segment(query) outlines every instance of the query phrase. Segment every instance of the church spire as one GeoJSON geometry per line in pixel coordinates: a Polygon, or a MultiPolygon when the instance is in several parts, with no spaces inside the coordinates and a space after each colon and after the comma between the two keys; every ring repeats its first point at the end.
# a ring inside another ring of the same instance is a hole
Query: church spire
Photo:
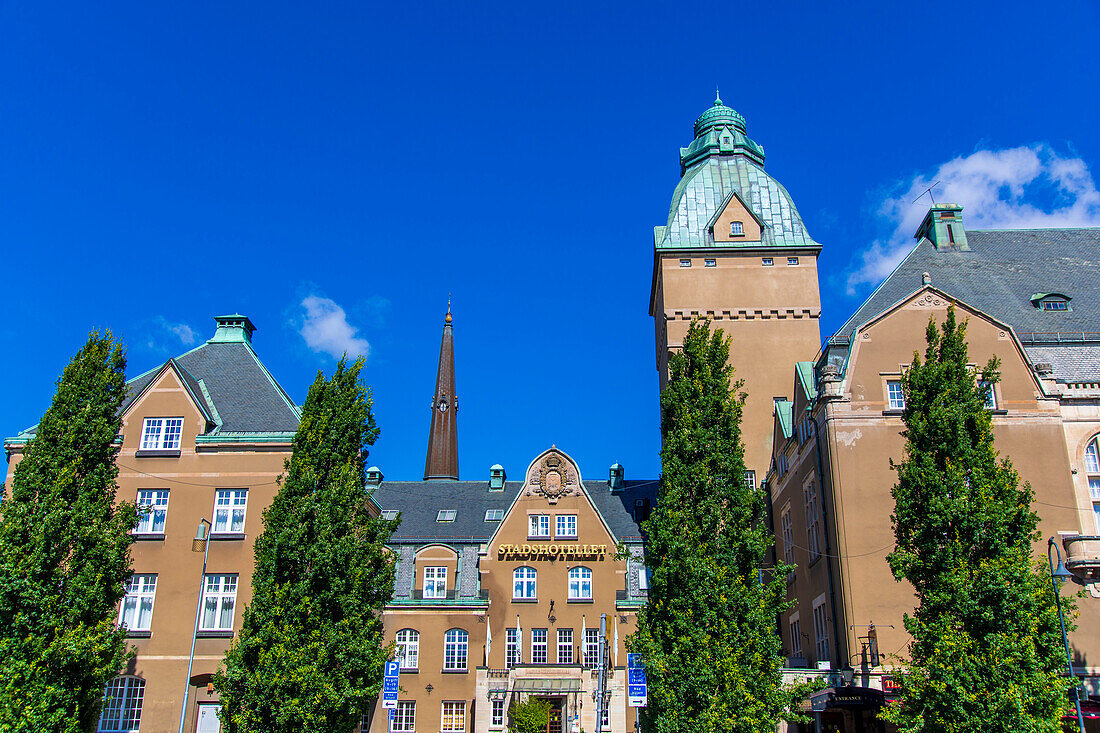
{"type": "Polygon", "coordinates": [[[439,479],[458,480],[457,427],[457,398],[455,392],[454,359],[452,318],[449,301],[448,308],[444,321],[435,391],[433,398],[429,439],[424,476],[424,480],[439,479]]]}

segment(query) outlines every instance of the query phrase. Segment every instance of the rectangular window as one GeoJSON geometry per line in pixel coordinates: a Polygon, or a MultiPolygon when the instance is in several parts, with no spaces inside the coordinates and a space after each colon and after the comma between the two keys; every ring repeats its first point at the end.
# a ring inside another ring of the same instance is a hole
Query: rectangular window
{"type": "Polygon", "coordinates": [[[585,667],[597,667],[599,660],[599,628],[586,628],[585,633],[583,655],[583,662],[585,667]]]}
{"type": "Polygon", "coordinates": [[[144,693],[145,681],[136,677],[115,677],[105,687],[102,710],[98,728],[99,733],[136,733],[139,729],[144,693]]]}
{"type": "Polygon", "coordinates": [[[447,584],[446,580],[447,574],[447,567],[424,567],[423,594],[423,598],[445,598],[446,594],[447,584]]]}
{"type": "Polygon", "coordinates": [[[555,538],[577,538],[577,515],[556,515],[556,521],[555,538]]]}
{"type": "Polygon", "coordinates": [[[391,521],[397,519],[400,510],[391,509],[387,509],[381,511],[381,516],[383,520],[391,521]]]}
{"type": "Polygon", "coordinates": [[[484,521],[488,522],[497,521],[503,520],[504,510],[500,509],[490,509],[486,511],[484,521]]]}
{"type": "MultiPolygon", "coordinates": [[[[781,528],[783,545],[784,561],[789,565],[794,565],[793,525],[791,515],[790,506],[788,503],[782,511],[781,520],[781,528]]],[[[788,581],[793,580],[793,570],[788,576],[788,581]]]]}
{"type": "Polygon", "coordinates": [[[140,450],[179,450],[180,448],[183,421],[182,417],[167,418],[162,416],[157,418],[144,418],[142,437],[140,450]]]}
{"type": "Polygon", "coordinates": [[[154,603],[157,574],[134,574],[126,584],[126,594],[122,601],[120,609],[119,625],[133,631],[149,631],[154,603]]]}
{"type": "Polygon", "coordinates": [[[803,655],[799,613],[795,613],[790,616],[789,625],[790,643],[791,657],[801,658],[803,655]]]}
{"type": "Polygon", "coordinates": [[[900,410],[905,408],[905,402],[901,381],[887,381],[887,388],[889,407],[891,409],[900,410]]]}
{"type": "Polygon", "coordinates": [[[816,645],[817,662],[830,661],[830,641],[826,614],[824,597],[822,596],[815,601],[813,607],[813,615],[816,645]]]}
{"type": "Polygon", "coordinates": [[[746,470],[744,474],[744,483],[747,488],[756,488],[756,478],[754,470],[746,470]]]}
{"type": "Polygon", "coordinates": [[[730,225],[730,236],[743,236],[744,233],[743,224],[741,221],[733,221],[730,225]]]}
{"type": "Polygon", "coordinates": [[[762,265],[766,267],[773,266],[773,258],[769,257],[762,257],[762,265]]]}
{"type": "Polygon", "coordinates": [[[790,266],[797,266],[799,263],[799,258],[796,256],[788,256],[787,259],[787,264],[790,266]]]}
{"type": "Polygon", "coordinates": [[[200,630],[207,631],[232,631],[238,580],[237,574],[221,574],[219,575],[206,575],[204,580],[203,601],[203,610],[201,619],[200,630]]]}
{"type": "Polygon", "coordinates": [[[138,490],[136,502],[140,519],[132,533],[136,534],[163,534],[165,530],[166,517],[169,495],[169,489],[161,490],[138,490]]]}
{"type": "Polygon", "coordinates": [[[816,485],[813,480],[803,486],[805,517],[806,522],[809,558],[811,562],[817,559],[821,554],[819,528],[820,527],[816,485]]]}
{"type": "Polygon", "coordinates": [[[704,263],[706,267],[716,267],[716,258],[705,258],[704,263]]]}
{"type": "Polygon", "coordinates": [[[601,720],[602,720],[601,726],[601,730],[606,731],[610,729],[609,710],[609,705],[605,705],[602,710],[601,720]]]}
{"type": "Polygon", "coordinates": [[[451,522],[455,521],[456,515],[456,510],[438,510],[436,522],[451,522]]]}
{"type": "Polygon", "coordinates": [[[559,665],[564,664],[573,664],[574,655],[573,644],[573,629],[567,629],[561,628],[557,630],[557,662],[559,665]]]}
{"type": "Polygon", "coordinates": [[[687,258],[683,258],[679,260],[679,266],[683,268],[691,267],[691,259],[687,258]]]}
{"type": "Polygon", "coordinates": [[[456,702],[443,702],[442,708],[441,731],[453,733],[465,731],[465,701],[458,701],[456,702]]]}
{"type": "Polygon", "coordinates": [[[984,405],[984,409],[993,410],[997,409],[996,393],[995,395],[994,385],[984,381],[980,381],[978,385],[981,390],[988,390],[984,405]]]}
{"type": "Polygon", "coordinates": [[[212,533],[216,534],[233,533],[243,533],[244,529],[248,489],[224,489],[215,491],[214,519],[212,533]]]}
{"type": "Polygon", "coordinates": [[[1096,524],[1096,534],[1100,536],[1100,502],[1093,502],[1094,517],[1096,524]]]}
{"type": "Polygon", "coordinates": [[[542,537],[549,538],[550,534],[550,515],[534,514],[529,515],[529,537],[534,538],[540,538],[542,537]]]}
{"type": "Polygon", "coordinates": [[[1068,310],[1068,305],[1066,301],[1048,300],[1043,302],[1043,310],[1059,310],[1061,311],[1068,310]]]}
{"type": "Polygon", "coordinates": [[[390,730],[394,733],[412,733],[415,729],[415,701],[398,701],[390,725],[390,730]]]}
{"type": "Polygon", "coordinates": [[[510,628],[506,630],[506,668],[511,668],[522,663],[519,635],[518,629],[514,628],[510,628]]]}
{"type": "Polygon", "coordinates": [[[491,714],[490,727],[498,728],[503,727],[504,723],[505,707],[505,700],[500,698],[491,700],[491,714]]]}
{"type": "Polygon", "coordinates": [[[532,664],[546,664],[548,660],[547,628],[533,628],[531,631],[531,660],[532,664]]]}

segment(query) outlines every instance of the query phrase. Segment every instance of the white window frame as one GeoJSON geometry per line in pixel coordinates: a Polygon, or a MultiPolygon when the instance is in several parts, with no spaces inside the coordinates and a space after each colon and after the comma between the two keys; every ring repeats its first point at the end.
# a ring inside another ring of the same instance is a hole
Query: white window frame
{"type": "Polygon", "coordinates": [[[505,714],[505,700],[502,698],[495,698],[490,701],[491,707],[490,728],[501,728],[504,726],[505,714]]]}
{"type": "Polygon", "coordinates": [[[119,676],[109,681],[104,690],[104,701],[97,729],[98,733],[138,733],[143,703],[145,680],[134,676],[119,676]]]}
{"type": "Polygon", "coordinates": [[[568,577],[568,600],[592,600],[592,570],[584,566],[578,566],[569,570],[568,577]]]}
{"type": "Polygon", "coordinates": [[[1086,446],[1085,457],[1086,480],[1089,488],[1090,500],[1092,504],[1094,520],[1096,524],[1095,529],[1095,534],[1100,536],[1100,436],[1094,436],[1086,446]]]}
{"type": "Polygon", "coordinates": [[[548,628],[531,628],[531,664],[548,664],[549,660],[548,651],[548,628]]]}
{"type": "Polygon", "coordinates": [[[744,226],[742,221],[730,221],[730,236],[744,236],[744,226]]]}
{"type": "Polygon", "coordinates": [[[441,725],[440,729],[441,733],[463,733],[466,729],[466,701],[443,701],[441,709],[441,725]]]}
{"type": "Polygon", "coordinates": [[[692,262],[690,258],[679,258],[679,267],[684,268],[689,268],[692,266],[692,262]]]}
{"type": "Polygon", "coordinates": [[[716,258],[704,258],[704,266],[709,268],[712,267],[716,267],[716,258]]]}
{"type": "Polygon", "coordinates": [[[755,470],[745,470],[744,475],[744,484],[746,488],[756,488],[756,474],[755,470]]]}
{"type": "Polygon", "coordinates": [[[446,598],[447,588],[447,566],[428,566],[423,568],[423,576],[422,597],[426,599],[433,598],[446,598]]]}
{"type": "Polygon", "coordinates": [[[485,522],[502,521],[504,514],[504,509],[488,509],[486,511],[484,520],[485,522]]]}
{"type": "Polygon", "coordinates": [[[125,585],[126,593],[120,604],[118,625],[125,628],[129,631],[141,631],[146,632],[151,630],[151,620],[154,608],[157,578],[157,574],[133,574],[125,585]]]}
{"type": "Polygon", "coordinates": [[[233,489],[219,489],[215,491],[215,496],[211,534],[243,534],[245,530],[245,523],[247,511],[248,488],[235,488],[233,489]]]}
{"type": "Polygon", "coordinates": [[[557,628],[557,664],[574,664],[574,648],[573,644],[574,634],[572,628],[557,628]],[[563,655],[563,650],[568,653],[563,655]]]}
{"type": "Polygon", "coordinates": [[[812,607],[815,635],[815,642],[816,662],[831,661],[831,649],[827,615],[825,605],[825,595],[823,594],[814,600],[812,607]]]}
{"type": "Polygon", "coordinates": [[[399,630],[395,636],[395,654],[401,670],[418,670],[419,632],[410,628],[399,630]]]}
{"type": "Polygon", "coordinates": [[[817,560],[821,555],[820,518],[820,512],[818,506],[818,493],[815,480],[811,479],[803,485],[803,491],[805,518],[808,545],[809,563],[817,560]]]}
{"type": "Polygon", "coordinates": [[[142,436],[139,450],[180,450],[182,439],[183,417],[148,417],[143,420],[142,436]]]}
{"type": "Polygon", "coordinates": [[[444,646],[444,670],[452,671],[457,670],[466,670],[468,663],[468,632],[462,629],[452,628],[445,633],[444,646]]]}
{"type": "Polygon", "coordinates": [[[555,516],[555,539],[577,539],[577,515],[573,514],[560,514],[555,516]]]}
{"type": "MultiPolygon", "coordinates": [[[[793,535],[793,522],[791,512],[791,506],[789,502],[782,508],[781,517],[781,534],[784,547],[783,551],[785,563],[793,566],[795,564],[793,535]]],[[[793,571],[788,575],[788,580],[793,578],[794,573],[793,571]]]]}
{"type": "Polygon", "coordinates": [[[513,600],[532,600],[537,599],[537,570],[529,566],[519,566],[513,572],[513,600]]]}
{"type": "Polygon", "coordinates": [[[585,628],[585,637],[583,641],[583,654],[582,661],[584,667],[593,668],[598,665],[599,645],[599,628],[585,628]]]}
{"type": "Polygon", "coordinates": [[[436,522],[452,522],[456,520],[457,510],[438,510],[436,522]]]}
{"type": "Polygon", "coordinates": [[[901,380],[887,380],[886,386],[889,409],[896,410],[905,410],[905,401],[903,388],[901,380]]]}
{"type": "Polygon", "coordinates": [[[137,493],[136,502],[140,518],[131,533],[137,535],[157,535],[164,534],[166,522],[166,517],[170,494],[169,489],[140,489],[137,493]]]}
{"type": "Polygon", "coordinates": [[[983,407],[988,410],[997,410],[998,406],[995,388],[995,384],[984,381],[979,381],[977,386],[981,389],[988,389],[988,393],[985,401],[983,407]]]}
{"type": "Polygon", "coordinates": [[[762,257],[762,266],[767,267],[774,266],[774,259],[771,257],[762,257]]]}
{"type": "Polygon", "coordinates": [[[202,610],[200,625],[200,631],[232,631],[235,612],[237,590],[239,583],[239,576],[235,574],[207,574],[204,578],[203,587],[202,610]],[[228,614],[228,626],[224,621],[228,614]],[[213,612],[212,618],[209,613],[212,608],[213,612]]]}
{"type": "Polygon", "coordinates": [[[551,526],[549,514],[529,514],[529,519],[528,534],[529,538],[550,538],[550,532],[551,526]]]}
{"type": "Polygon", "coordinates": [[[392,721],[389,721],[389,730],[393,733],[414,733],[415,729],[415,701],[403,700],[398,700],[392,721]]]}
{"type": "Polygon", "coordinates": [[[800,625],[800,617],[799,612],[794,612],[789,616],[788,626],[791,643],[791,657],[804,658],[803,654],[800,625]]]}
{"type": "Polygon", "coordinates": [[[797,266],[799,263],[799,258],[796,256],[787,256],[787,266],[797,266]]]}
{"type": "Polygon", "coordinates": [[[518,628],[506,628],[505,667],[510,669],[522,663],[522,647],[518,628]]]}

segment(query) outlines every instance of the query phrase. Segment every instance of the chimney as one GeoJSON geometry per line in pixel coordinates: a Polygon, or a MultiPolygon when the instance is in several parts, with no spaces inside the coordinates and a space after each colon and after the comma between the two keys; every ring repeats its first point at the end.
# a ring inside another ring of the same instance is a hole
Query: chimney
{"type": "Polygon", "coordinates": [[[506,473],[504,468],[499,464],[494,464],[490,469],[490,476],[489,487],[490,491],[502,491],[506,480],[506,473]]]}
{"type": "Polygon", "coordinates": [[[609,468],[609,479],[608,484],[611,490],[616,490],[624,488],[624,479],[625,471],[623,465],[616,463],[609,468]]]}
{"type": "Polygon", "coordinates": [[[376,466],[372,466],[366,470],[366,485],[377,487],[382,483],[384,477],[380,469],[376,466]]]}
{"type": "Polygon", "coordinates": [[[963,209],[961,205],[950,203],[939,203],[932,205],[914,236],[918,240],[926,238],[932,242],[936,249],[942,251],[946,250],[969,251],[961,213],[963,209]]]}
{"type": "Polygon", "coordinates": [[[251,343],[252,334],[256,329],[248,317],[240,314],[230,314],[232,315],[215,316],[217,327],[215,334],[207,343],[251,343]]]}

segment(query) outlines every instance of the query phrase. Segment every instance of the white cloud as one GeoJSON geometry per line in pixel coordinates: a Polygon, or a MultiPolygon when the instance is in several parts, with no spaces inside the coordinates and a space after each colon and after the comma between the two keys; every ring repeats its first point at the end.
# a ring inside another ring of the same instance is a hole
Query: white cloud
{"type": "Polygon", "coordinates": [[[191,327],[183,323],[172,323],[162,316],[156,318],[158,325],[177,336],[184,345],[191,345],[195,343],[196,339],[196,333],[191,327]]]}
{"type": "Polygon", "coordinates": [[[915,244],[913,237],[930,204],[926,196],[914,202],[933,182],[940,181],[933,191],[937,201],[957,203],[964,207],[964,221],[967,229],[1100,226],[1100,193],[1083,159],[1063,157],[1045,144],[1035,144],[1000,150],[980,150],[944,163],[931,175],[917,175],[903,191],[904,184],[898,185],[897,195],[885,198],[878,213],[895,228],[887,239],[877,240],[853,262],[847,282],[848,293],[853,295],[858,285],[878,283],[891,272],[915,244]]]}
{"type": "Polygon", "coordinates": [[[348,323],[346,312],[333,300],[310,294],[300,303],[305,310],[304,322],[299,330],[309,348],[316,352],[326,353],[338,359],[345,353],[350,357],[367,356],[369,352],[369,343],[364,339],[355,337],[358,329],[348,323]]]}

